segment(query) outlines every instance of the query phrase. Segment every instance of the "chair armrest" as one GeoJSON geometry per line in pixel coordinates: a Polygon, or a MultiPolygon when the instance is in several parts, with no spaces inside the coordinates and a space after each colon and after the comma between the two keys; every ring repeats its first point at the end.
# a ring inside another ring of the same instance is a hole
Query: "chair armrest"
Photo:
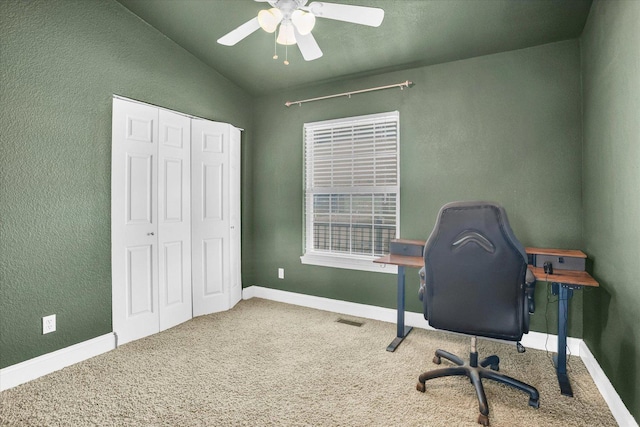
{"type": "Polygon", "coordinates": [[[426,278],[425,267],[423,266],[419,271],[419,285],[418,296],[420,300],[423,304],[423,314],[425,319],[428,320],[428,313],[426,293],[426,278]]]}
{"type": "Polygon", "coordinates": [[[528,309],[529,313],[535,313],[535,302],[534,297],[536,281],[535,277],[532,271],[527,268],[525,280],[525,294],[527,298],[528,305],[528,309]]]}
{"type": "Polygon", "coordinates": [[[536,281],[535,277],[532,271],[527,267],[526,273],[524,287],[525,298],[523,302],[524,304],[523,311],[523,332],[528,334],[530,323],[530,314],[534,313],[535,309],[535,304],[534,297],[536,281]]]}
{"type": "Polygon", "coordinates": [[[424,267],[422,267],[419,271],[419,285],[418,296],[420,300],[420,301],[424,301],[424,295],[426,288],[426,282],[425,278],[426,276],[424,267]]]}

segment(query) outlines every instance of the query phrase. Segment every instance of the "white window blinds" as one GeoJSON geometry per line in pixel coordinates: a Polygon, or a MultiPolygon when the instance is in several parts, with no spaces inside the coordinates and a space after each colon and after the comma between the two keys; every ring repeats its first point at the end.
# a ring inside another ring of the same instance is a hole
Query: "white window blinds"
{"type": "Polygon", "coordinates": [[[324,254],[359,257],[374,257],[388,253],[389,241],[398,235],[399,202],[399,112],[392,112],[364,116],[304,124],[305,152],[305,253],[324,254]]]}

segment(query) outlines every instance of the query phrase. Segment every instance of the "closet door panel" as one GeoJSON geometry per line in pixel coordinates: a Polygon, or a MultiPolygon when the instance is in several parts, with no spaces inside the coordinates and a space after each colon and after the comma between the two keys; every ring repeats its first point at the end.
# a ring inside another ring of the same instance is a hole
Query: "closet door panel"
{"type": "Polygon", "coordinates": [[[202,216],[204,221],[224,221],[224,183],[225,179],[224,172],[224,165],[219,163],[208,163],[204,162],[202,165],[202,203],[203,211],[202,216]]]}
{"type": "Polygon", "coordinates": [[[208,239],[203,241],[203,269],[204,293],[205,297],[218,296],[224,293],[225,288],[224,283],[224,273],[226,269],[224,263],[225,259],[224,252],[224,243],[223,239],[218,238],[216,239],[208,239]]]}
{"type": "Polygon", "coordinates": [[[153,225],[152,212],[152,205],[155,201],[152,195],[154,189],[152,164],[154,160],[153,154],[145,153],[136,153],[126,152],[126,170],[125,199],[126,221],[126,225],[153,225]]]}
{"type": "Polygon", "coordinates": [[[193,240],[192,245],[193,267],[193,308],[194,316],[225,310],[230,307],[229,296],[230,276],[229,259],[230,247],[229,192],[228,178],[229,170],[227,166],[229,159],[229,135],[230,125],[226,124],[194,119],[192,123],[192,175],[193,215],[192,220],[193,240]]]}
{"type": "Polygon", "coordinates": [[[230,236],[230,252],[229,256],[230,268],[230,307],[232,307],[241,300],[242,294],[241,265],[241,207],[240,203],[241,199],[241,134],[239,129],[231,127],[230,133],[229,184],[230,193],[229,202],[230,236]]]}
{"type": "Polygon", "coordinates": [[[159,110],[159,127],[160,141],[158,149],[159,164],[158,181],[158,208],[160,215],[158,223],[159,257],[159,282],[160,330],[167,329],[192,318],[191,271],[191,186],[190,157],[191,121],[189,117],[164,110],[159,110]]]}
{"type": "Polygon", "coordinates": [[[158,332],[159,317],[158,296],[158,239],[158,213],[156,200],[157,188],[157,178],[158,109],[151,107],[114,99],[113,106],[112,139],[112,275],[113,327],[120,344],[158,332]]]}
{"type": "Polygon", "coordinates": [[[166,223],[174,223],[183,221],[184,179],[184,163],[182,159],[176,158],[164,158],[164,207],[162,220],[166,223]]]}
{"type": "Polygon", "coordinates": [[[126,288],[128,304],[127,311],[127,316],[130,318],[140,315],[144,315],[153,313],[154,307],[154,285],[153,274],[154,264],[152,260],[153,256],[153,245],[147,245],[145,246],[129,247],[126,249],[127,253],[126,266],[126,288]]]}
{"type": "Polygon", "coordinates": [[[178,305],[185,302],[185,287],[189,286],[189,283],[185,283],[184,276],[184,267],[183,263],[184,253],[184,246],[182,241],[176,241],[172,242],[165,242],[162,247],[164,259],[164,279],[163,283],[164,287],[163,291],[164,297],[161,303],[167,308],[174,305],[178,305]]]}

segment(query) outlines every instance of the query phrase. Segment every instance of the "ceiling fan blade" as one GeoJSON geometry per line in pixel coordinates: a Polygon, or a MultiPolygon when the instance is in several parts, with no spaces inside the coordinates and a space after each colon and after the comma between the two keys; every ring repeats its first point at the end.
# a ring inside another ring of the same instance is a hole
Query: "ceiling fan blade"
{"type": "Polygon", "coordinates": [[[294,26],[295,38],[298,46],[303,56],[306,61],[311,61],[319,58],[323,56],[323,53],[319,47],[313,35],[310,33],[302,36],[294,26]]]}
{"type": "Polygon", "coordinates": [[[376,27],[380,26],[384,17],[384,10],[379,8],[339,4],[323,2],[312,2],[306,9],[318,17],[376,27]]]}
{"type": "Polygon", "coordinates": [[[234,45],[248,36],[259,29],[260,25],[257,17],[241,25],[217,40],[218,43],[223,45],[230,46],[234,45]]]}
{"type": "MultiPolygon", "coordinates": [[[[278,1],[279,0],[253,0],[256,2],[264,2],[269,3],[272,7],[276,7],[275,6],[278,1]]],[[[306,4],[306,1],[305,2],[306,4]]]]}

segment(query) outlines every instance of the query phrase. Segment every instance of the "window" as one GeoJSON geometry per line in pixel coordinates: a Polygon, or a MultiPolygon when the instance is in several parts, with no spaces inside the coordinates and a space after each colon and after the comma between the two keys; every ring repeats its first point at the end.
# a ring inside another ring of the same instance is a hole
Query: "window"
{"type": "MultiPolygon", "coordinates": [[[[399,236],[399,112],[385,113],[304,124],[305,162],[305,222],[303,263],[308,264],[375,271],[381,271],[380,266],[372,263],[373,259],[388,253],[390,240],[399,236]]],[[[390,266],[386,271],[395,272],[390,266]]]]}

